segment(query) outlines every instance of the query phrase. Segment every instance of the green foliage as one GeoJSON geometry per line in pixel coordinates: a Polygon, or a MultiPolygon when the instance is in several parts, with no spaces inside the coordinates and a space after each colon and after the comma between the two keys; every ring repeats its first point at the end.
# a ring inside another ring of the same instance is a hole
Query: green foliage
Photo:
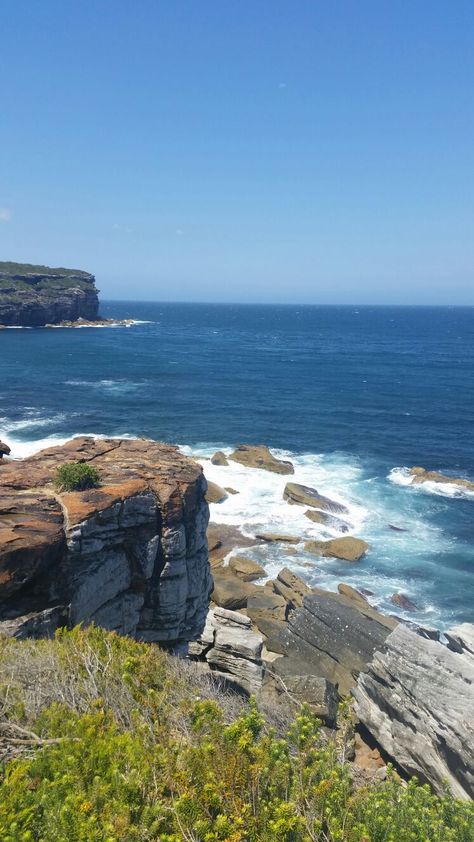
{"type": "Polygon", "coordinates": [[[0,261],[0,292],[4,289],[47,291],[48,290],[76,288],[87,289],[94,288],[94,278],[88,273],[80,270],[68,269],[62,267],[54,268],[41,265],[25,264],[4,261],[0,261]]]}
{"type": "Polygon", "coordinates": [[[471,842],[474,838],[474,805],[435,795],[412,780],[405,788],[391,770],[387,781],[354,791],[347,763],[340,763],[336,742],[322,740],[318,721],[304,708],[283,737],[274,733],[252,699],[230,722],[225,709],[215,698],[196,698],[196,689],[168,657],[155,648],[93,628],[59,632],[55,641],[4,641],[0,647],[1,675],[12,674],[25,646],[30,663],[46,664],[51,659],[48,685],[54,684],[56,699],[43,708],[32,703],[31,686],[20,678],[0,688],[0,697],[9,717],[38,736],[37,750],[7,762],[0,778],[0,839],[4,842],[199,842],[471,842]]]}
{"type": "Polygon", "coordinates": [[[98,471],[92,466],[87,463],[81,462],[71,462],[58,467],[55,479],[55,483],[58,489],[62,491],[77,491],[89,489],[99,486],[100,482],[100,477],[98,471]]]}

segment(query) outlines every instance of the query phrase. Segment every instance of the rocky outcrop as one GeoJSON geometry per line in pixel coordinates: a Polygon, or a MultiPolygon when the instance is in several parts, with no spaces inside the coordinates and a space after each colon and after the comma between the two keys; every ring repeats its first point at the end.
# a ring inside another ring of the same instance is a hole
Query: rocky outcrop
{"type": "Polygon", "coordinates": [[[336,530],[344,533],[349,531],[349,526],[345,521],[338,517],[327,512],[316,509],[309,509],[304,512],[305,516],[313,522],[336,530]]]}
{"type": "Polygon", "coordinates": [[[338,688],[340,695],[347,695],[356,684],[358,674],[366,668],[376,650],[381,648],[396,623],[394,619],[380,614],[368,604],[362,604],[345,595],[321,591],[304,596],[302,607],[290,613],[288,623],[280,637],[280,648],[287,657],[278,662],[280,674],[303,675],[311,674],[324,677],[338,688]]]}
{"type": "Polygon", "coordinates": [[[326,541],[310,541],[305,543],[304,547],[305,551],[314,554],[328,557],[332,557],[351,562],[360,560],[365,554],[370,546],[363,540],[350,536],[345,537],[337,538],[326,541]]]}
{"type": "Polygon", "coordinates": [[[421,484],[427,482],[431,482],[443,484],[450,484],[474,492],[474,482],[461,478],[456,478],[433,471],[429,471],[422,467],[413,467],[407,470],[412,479],[412,484],[421,484]]]}
{"type": "Polygon", "coordinates": [[[228,567],[235,573],[235,575],[245,581],[252,581],[265,576],[265,569],[258,563],[244,556],[237,555],[230,558],[228,567]]]}
{"type": "Polygon", "coordinates": [[[211,522],[208,527],[207,534],[209,553],[209,561],[213,569],[223,566],[225,557],[233,550],[254,546],[258,542],[255,540],[243,535],[237,526],[221,524],[211,522]]]}
{"type": "MultiPolygon", "coordinates": [[[[375,655],[367,671],[361,674],[355,691],[356,713],[359,719],[389,756],[409,775],[415,775],[424,782],[428,782],[439,792],[443,791],[444,781],[448,782],[453,795],[460,798],[474,798],[474,660],[468,652],[454,652],[439,642],[421,637],[401,624],[387,638],[383,647],[375,655]]],[[[474,640],[474,625],[469,634],[474,640]]]]}
{"type": "Polygon", "coordinates": [[[35,327],[67,321],[74,322],[81,318],[93,322],[97,320],[99,303],[94,276],[83,271],[32,265],[0,262],[0,325],[7,326],[15,325],[35,327]]]}
{"type": "Polygon", "coordinates": [[[239,445],[236,449],[228,458],[246,467],[258,468],[279,474],[294,474],[294,468],[291,462],[278,459],[272,455],[268,447],[261,445],[252,446],[248,445],[239,445]]]}
{"type": "Polygon", "coordinates": [[[211,463],[218,466],[228,466],[228,461],[225,455],[222,451],[217,451],[210,459],[211,463]]]}
{"type": "Polygon", "coordinates": [[[214,675],[221,678],[231,685],[249,694],[258,692],[262,684],[263,673],[262,654],[263,641],[261,636],[252,631],[250,618],[237,612],[217,607],[209,611],[204,629],[200,637],[189,646],[189,655],[196,659],[205,660],[214,675]]]}
{"type": "Polygon", "coordinates": [[[248,581],[245,581],[234,573],[232,569],[228,567],[219,567],[213,570],[213,583],[212,600],[216,605],[226,609],[235,610],[246,607],[248,598],[258,592],[259,588],[248,581]]]}
{"type": "Polygon", "coordinates": [[[294,504],[311,507],[335,514],[342,513],[348,513],[347,507],[322,495],[314,488],[291,482],[287,482],[283,494],[284,499],[288,501],[290,504],[294,504]]]}
{"type": "Polygon", "coordinates": [[[274,543],[272,542],[280,543],[296,544],[300,543],[300,538],[296,536],[289,534],[283,533],[265,532],[257,533],[255,537],[258,539],[267,543],[274,543]]]}
{"type": "Polygon", "coordinates": [[[64,446],[51,448],[27,459],[2,465],[0,492],[0,617],[0,631],[25,637],[33,626],[36,634],[50,634],[58,623],[92,622],[144,640],[171,644],[192,639],[203,630],[212,585],[207,554],[206,530],[209,510],[205,499],[206,483],[199,465],[179,453],[175,447],[144,440],[98,440],[86,437],[72,440],[64,446]],[[53,483],[58,466],[71,461],[89,462],[99,471],[101,486],[87,491],[58,493],[53,483]]]}

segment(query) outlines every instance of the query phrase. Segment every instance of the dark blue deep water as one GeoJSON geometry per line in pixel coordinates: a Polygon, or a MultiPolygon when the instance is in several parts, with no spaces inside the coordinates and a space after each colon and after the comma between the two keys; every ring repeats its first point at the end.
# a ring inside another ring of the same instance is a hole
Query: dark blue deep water
{"type": "MultiPolygon", "coordinates": [[[[343,579],[374,591],[374,599],[386,608],[390,594],[402,591],[418,605],[414,617],[441,626],[474,618],[472,604],[474,589],[474,496],[452,497],[452,487],[425,490],[404,485],[404,473],[393,469],[416,465],[474,479],[474,308],[332,307],[152,304],[108,302],[102,306],[103,315],[144,320],[131,328],[0,330],[0,438],[10,442],[15,456],[76,433],[145,436],[177,443],[201,455],[242,442],[259,442],[290,452],[301,478],[339,495],[354,506],[354,529],[372,544],[368,556],[356,566],[312,559],[315,569],[306,575],[331,587],[343,579]],[[396,534],[387,523],[401,525],[409,531],[396,534]]],[[[213,517],[243,524],[277,522],[287,511],[277,507],[267,486],[213,513],[213,517]]],[[[267,565],[279,562],[268,552],[267,565]]]]}

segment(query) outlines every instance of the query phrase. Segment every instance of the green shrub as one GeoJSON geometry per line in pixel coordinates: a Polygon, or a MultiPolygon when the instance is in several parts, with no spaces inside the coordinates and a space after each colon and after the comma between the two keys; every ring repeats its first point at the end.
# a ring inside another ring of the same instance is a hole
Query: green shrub
{"type": "Polygon", "coordinates": [[[474,842],[474,805],[436,794],[412,780],[404,787],[390,769],[387,780],[354,790],[348,763],[341,763],[336,741],[322,739],[317,719],[303,708],[283,737],[275,734],[253,700],[241,708],[230,722],[225,697],[206,698],[187,672],[188,667],[154,648],[95,628],[61,631],[54,641],[0,641],[0,706],[4,711],[4,722],[14,722],[31,736],[31,746],[24,737],[20,755],[6,764],[0,775],[0,839],[4,842],[283,842],[474,842]]]}
{"type": "Polygon", "coordinates": [[[81,462],[71,462],[58,467],[55,479],[55,484],[60,491],[77,491],[89,489],[99,486],[100,480],[98,471],[93,467],[87,463],[81,462]]]}

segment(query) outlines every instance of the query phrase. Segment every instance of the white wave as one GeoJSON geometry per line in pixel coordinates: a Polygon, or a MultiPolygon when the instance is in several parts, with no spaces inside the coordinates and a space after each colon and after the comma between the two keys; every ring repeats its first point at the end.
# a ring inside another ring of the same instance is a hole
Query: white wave
{"type": "Polygon", "coordinates": [[[465,499],[474,500],[474,491],[460,486],[455,483],[445,482],[436,482],[428,480],[420,483],[414,483],[414,478],[408,467],[398,467],[391,470],[387,478],[396,485],[412,487],[414,490],[442,497],[465,499]]]}

